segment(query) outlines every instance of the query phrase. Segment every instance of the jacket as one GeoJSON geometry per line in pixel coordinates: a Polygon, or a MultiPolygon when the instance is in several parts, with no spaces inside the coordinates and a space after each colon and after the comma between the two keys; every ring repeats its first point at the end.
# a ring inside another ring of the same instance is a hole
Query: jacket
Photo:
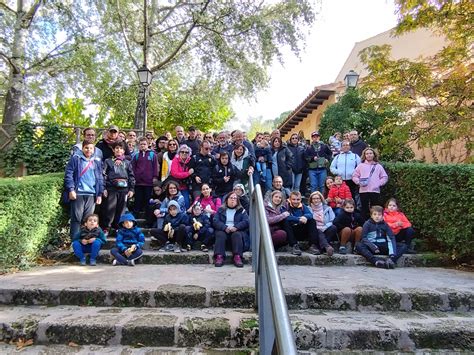
{"type": "Polygon", "coordinates": [[[90,230],[83,226],[84,227],[81,227],[79,232],[73,237],[73,241],[87,239],[95,238],[100,241],[101,245],[103,245],[106,243],[106,239],[105,235],[103,231],[100,227],[92,228],[94,229],[90,230]]]}
{"type": "Polygon", "coordinates": [[[212,179],[215,188],[215,192],[217,196],[222,196],[232,191],[233,187],[234,181],[240,178],[241,174],[240,170],[233,165],[229,162],[227,166],[223,166],[219,161],[213,170],[212,179]],[[227,176],[231,176],[228,182],[225,182],[223,178],[227,176]]]}
{"type": "Polygon", "coordinates": [[[187,157],[184,163],[180,158],[179,154],[176,154],[172,161],[171,166],[170,175],[179,182],[179,190],[184,190],[188,189],[188,179],[191,175],[189,172],[190,167],[189,164],[192,157],[187,157]]]}
{"type": "Polygon", "coordinates": [[[388,176],[381,164],[377,163],[373,164],[364,162],[358,165],[354,171],[352,179],[354,183],[359,184],[361,178],[368,178],[370,176],[369,180],[368,185],[359,187],[359,192],[362,193],[371,192],[380,193],[380,187],[386,184],[388,180],[388,176]],[[370,173],[375,164],[375,168],[371,176],[370,173]]]}
{"type": "Polygon", "coordinates": [[[292,171],[294,174],[298,174],[302,173],[305,165],[305,157],[304,159],[305,148],[302,146],[298,144],[294,145],[288,142],[287,147],[292,153],[293,157],[293,164],[292,171]]]}
{"type": "MultiPolygon", "coordinates": [[[[292,183],[292,170],[294,162],[294,157],[290,150],[286,147],[282,146],[279,149],[276,155],[276,160],[272,161],[272,165],[277,164],[277,175],[281,176],[283,181],[283,186],[291,189],[292,183]]],[[[272,148],[272,157],[275,152],[272,148]]],[[[275,176],[274,172],[272,176],[275,176]]]]}
{"type": "Polygon", "coordinates": [[[144,235],[141,231],[141,229],[136,226],[137,223],[135,217],[130,213],[125,213],[120,217],[119,224],[120,228],[118,230],[116,238],[116,246],[121,253],[122,253],[132,245],[136,245],[138,249],[142,249],[144,245],[145,241],[144,235]],[[128,220],[133,222],[133,227],[129,229],[123,227],[123,222],[128,220]]]}
{"type": "Polygon", "coordinates": [[[212,172],[217,163],[214,157],[211,154],[203,155],[199,153],[192,156],[190,161],[189,168],[195,169],[192,175],[192,180],[193,190],[197,189],[203,183],[211,184],[212,172]],[[195,178],[199,176],[201,180],[201,184],[197,184],[195,178]]]}
{"type": "Polygon", "coordinates": [[[214,212],[212,214],[216,213],[221,206],[221,199],[213,196],[212,195],[208,197],[197,196],[192,206],[196,204],[196,203],[200,203],[203,210],[209,205],[214,212]]]}
{"type": "Polygon", "coordinates": [[[286,219],[287,217],[282,214],[286,211],[285,210],[282,204],[276,208],[274,206],[271,202],[269,202],[265,204],[265,211],[267,220],[270,228],[270,233],[282,228],[279,228],[278,224],[286,219]]]}
{"type": "Polygon", "coordinates": [[[384,212],[384,220],[390,228],[395,235],[396,235],[403,229],[405,229],[411,227],[412,225],[411,223],[403,212],[399,211],[395,211],[391,212],[385,209],[384,212]],[[402,226],[398,226],[396,222],[402,222],[402,226]]]}
{"type": "MultiPolygon", "coordinates": [[[[335,215],[332,209],[332,208],[325,204],[322,205],[323,209],[323,222],[324,226],[320,227],[319,227],[317,221],[316,224],[318,228],[319,229],[324,232],[325,230],[333,225],[333,221],[335,217],[335,215]]],[[[315,215],[315,210],[310,206],[309,208],[311,211],[314,219],[316,220],[315,215]]]]}
{"type": "MultiPolygon", "coordinates": [[[[86,159],[82,152],[78,153],[71,156],[65,168],[64,185],[66,191],[69,192],[73,191],[77,191],[79,185],[82,168],[82,161],[86,160],[86,159]]],[[[95,182],[96,180],[95,189],[95,197],[101,196],[104,190],[104,182],[103,175],[102,162],[98,159],[92,158],[94,159],[92,167],[94,170],[95,182]]]]}
{"type": "Polygon", "coordinates": [[[272,160],[271,150],[268,146],[266,147],[258,147],[255,143],[254,146],[256,161],[258,161],[258,158],[263,157],[264,157],[264,161],[265,163],[273,161],[272,160]]]}
{"type": "Polygon", "coordinates": [[[365,222],[363,226],[362,237],[361,242],[378,243],[386,243],[389,251],[389,255],[396,255],[396,241],[392,231],[388,225],[383,221],[377,223],[371,218],[365,222]]]}
{"type": "Polygon", "coordinates": [[[106,189],[122,189],[115,186],[114,183],[117,179],[123,179],[128,181],[128,185],[125,189],[129,191],[134,191],[135,183],[135,178],[132,167],[131,162],[127,160],[122,160],[122,164],[118,165],[115,165],[115,158],[110,158],[105,160],[104,164],[104,168],[105,182],[106,189]]]}
{"type": "Polygon", "coordinates": [[[331,159],[332,155],[331,151],[327,145],[321,142],[317,142],[316,144],[312,144],[308,145],[305,151],[304,155],[305,159],[308,163],[308,167],[310,170],[326,168],[327,162],[331,159]],[[322,159],[315,159],[315,157],[322,159]]]}
{"type": "Polygon", "coordinates": [[[328,198],[332,200],[328,203],[330,207],[334,208],[338,207],[339,209],[342,205],[342,202],[338,203],[336,203],[335,198],[337,197],[343,200],[350,199],[353,197],[349,188],[345,182],[341,182],[343,183],[339,186],[333,184],[330,189],[328,194],[328,198]]]}
{"type": "Polygon", "coordinates": [[[194,223],[193,219],[196,219],[196,221],[201,223],[202,225],[201,229],[200,230],[208,229],[211,228],[211,221],[209,217],[204,213],[202,213],[198,216],[194,216],[192,213],[187,215],[188,218],[187,225],[191,227],[191,230],[195,231],[194,230],[193,223],[194,223]]]}
{"type": "Polygon", "coordinates": [[[153,186],[153,178],[158,179],[159,171],[159,167],[157,159],[157,155],[153,150],[149,150],[145,152],[139,151],[133,154],[131,159],[132,167],[136,181],[136,185],[143,186],[153,186]]]}
{"type": "Polygon", "coordinates": [[[167,214],[168,212],[168,206],[171,200],[172,201],[176,201],[180,207],[180,212],[186,212],[185,201],[183,196],[179,191],[178,194],[171,199],[170,200],[167,196],[161,203],[160,208],[160,213],[164,213],[167,214]]]}
{"type": "Polygon", "coordinates": [[[360,157],[362,156],[362,153],[365,148],[367,148],[367,144],[363,141],[360,139],[353,143],[352,142],[350,143],[351,149],[352,152],[356,154],[360,157]]]}
{"type": "Polygon", "coordinates": [[[176,229],[181,225],[189,226],[188,225],[189,219],[186,213],[182,212],[179,211],[176,216],[172,217],[170,213],[167,213],[165,217],[164,218],[163,226],[164,226],[169,223],[171,223],[171,228],[176,229]]]}
{"type": "MultiPolygon", "coordinates": [[[[238,207],[234,217],[234,227],[240,232],[244,235],[244,251],[250,250],[250,239],[248,231],[249,225],[249,218],[247,213],[242,206],[238,207]]],[[[226,212],[227,206],[223,205],[214,216],[212,221],[213,226],[216,231],[223,231],[227,228],[226,223],[226,212]]]]}
{"type": "Polygon", "coordinates": [[[343,210],[338,214],[333,221],[333,225],[335,225],[339,233],[343,228],[349,227],[347,228],[354,229],[358,227],[362,227],[364,223],[364,221],[360,214],[356,212],[349,213],[343,210]]]}
{"type": "MultiPolygon", "coordinates": [[[[100,149],[102,152],[102,158],[104,162],[107,159],[112,158],[114,155],[113,149],[111,147],[105,140],[106,139],[101,139],[96,145],[96,147],[100,149]]],[[[131,153],[127,144],[125,144],[125,149],[124,154],[127,159],[130,159],[131,155],[131,153]]]]}
{"type": "Polygon", "coordinates": [[[307,218],[308,220],[313,219],[313,215],[309,207],[301,203],[298,207],[293,207],[289,201],[288,202],[287,209],[290,214],[291,215],[287,218],[291,225],[296,225],[300,224],[299,218],[303,216],[307,218]]]}
{"type": "Polygon", "coordinates": [[[345,153],[342,152],[335,156],[331,163],[330,167],[330,171],[336,176],[341,176],[345,180],[351,180],[353,173],[355,169],[361,162],[360,157],[356,154],[349,151],[345,153]]]}
{"type": "Polygon", "coordinates": [[[241,174],[239,179],[242,184],[246,184],[248,181],[249,177],[248,173],[250,165],[251,166],[253,167],[255,163],[253,159],[249,154],[248,150],[245,148],[244,155],[238,158],[235,156],[235,152],[233,151],[230,157],[230,161],[232,165],[233,165],[238,169],[240,170],[241,174]]]}

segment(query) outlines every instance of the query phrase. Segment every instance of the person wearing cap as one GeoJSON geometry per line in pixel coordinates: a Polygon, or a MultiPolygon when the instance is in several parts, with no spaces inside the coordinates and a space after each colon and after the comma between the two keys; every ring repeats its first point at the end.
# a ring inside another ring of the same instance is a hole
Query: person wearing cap
{"type": "Polygon", "coordinates": [[[332,153],[330,149],[327,145],[320,141],[320,135],[318,131],[311,132],[311,143],[306,149],[304,155],[305,159],[308,164],[308,173],[310,181],[311,192],[318,191],[323,192],[324,185],[327,174],[327,168],[329,161],[332,157],[332,153]]]}
{"type": "MultiPolygon", "coordinates": [[[[103,161],[114,156],[113,145],[118,142],[122,141],[119,137],[119,128],[115,125],[111,125],[106,132],[103,139],[100,140],[95,146],[102,151],[103,155],[102,159],[103,161]]],[[[125,150],[124,154],[126,159],[130,160],[131,154],[129,148],[127,144],[125,144],[125,150]]]]}
{"type": "Polygon", "coordinates": [[[196,127],[192,125],[192,126],[189,127],[188,134],[188,139],[187,139],[182,143],[190,147],[193,152],[199,152],[200,148],[201,142],[202,141],[197,138],[197,131],[196,127]]]}

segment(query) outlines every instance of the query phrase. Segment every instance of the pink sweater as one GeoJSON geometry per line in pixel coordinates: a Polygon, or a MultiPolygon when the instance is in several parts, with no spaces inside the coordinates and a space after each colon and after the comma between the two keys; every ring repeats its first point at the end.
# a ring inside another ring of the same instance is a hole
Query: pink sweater
{"type": "Polygon", "coordinates": [[[367,186],[359,186],[359,192],[362,193],[371,192],[380,193],[380,187],[386,184],[388,180],[388,176],[381,164],[373,162],[372,163],[364,162],[359,164],[354,171],[352,178],[353,182],[359,185],[360,178],[368,178],[372,169],[374,164],[376,164],[373,174],[370,178],[367,186]]]}

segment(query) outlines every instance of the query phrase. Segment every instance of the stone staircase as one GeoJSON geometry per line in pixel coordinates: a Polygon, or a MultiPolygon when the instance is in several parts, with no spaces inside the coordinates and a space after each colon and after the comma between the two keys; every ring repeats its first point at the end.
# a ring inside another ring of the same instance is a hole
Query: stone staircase
{"type": "MultiPolygon", "coordinates": [[[[55,265],[39,267],[29,271],[0,276],[0,341],[6,342],[32,339],[35,346],[54,346],[84,347],[90,354],[90,347],[95,345],[98,352],[133,353],[138,346],[173,353],[253,353],[259,346],[258,319],[255,309],[254,275],[251,271],[251,252],[245,255],[246,265],[242,270],[226,264],[220,269],[212,265],[212,253],[192,252],[177,254],[150,250],[148,243],[142,265],[111,267],[108,249],[102,251],[98,267],[81,267],[68,251],[51,253],[50,257],[58,261],[55,265]]],[[[432,255],[410,255],[399,261],[400,267],[394,270],[382,270],[368,266],[359,255],[315,256],[304,253],[300,258],[284,252],[277,252],[277,258],[298,349],[303,353],[326,351],[411,351],[417,349],[458,349],[468,352],[474,350],[474,277],[472,273],[434,267],[413,267],[442,265],[446,260],[432,255]]]]}

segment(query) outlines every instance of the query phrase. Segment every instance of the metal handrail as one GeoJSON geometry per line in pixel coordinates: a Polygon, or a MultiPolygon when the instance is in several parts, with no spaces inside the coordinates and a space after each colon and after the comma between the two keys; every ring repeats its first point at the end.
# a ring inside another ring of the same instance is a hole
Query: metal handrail
{"type": "Polygon", "coordinates": [[[297,354],[296,346],[285,297],[277,264],[269,227],[265,213],[263,196],[260,185],[254,186],[251,176],[249,180],[250,196],[250,216],[251,226],[250,230],[252,245],[252,270],[255,274],[256,303],[258,310],[259,320],[260,354],[266,355],[275,353],[279,354],[290,355],[297,354]]]}

